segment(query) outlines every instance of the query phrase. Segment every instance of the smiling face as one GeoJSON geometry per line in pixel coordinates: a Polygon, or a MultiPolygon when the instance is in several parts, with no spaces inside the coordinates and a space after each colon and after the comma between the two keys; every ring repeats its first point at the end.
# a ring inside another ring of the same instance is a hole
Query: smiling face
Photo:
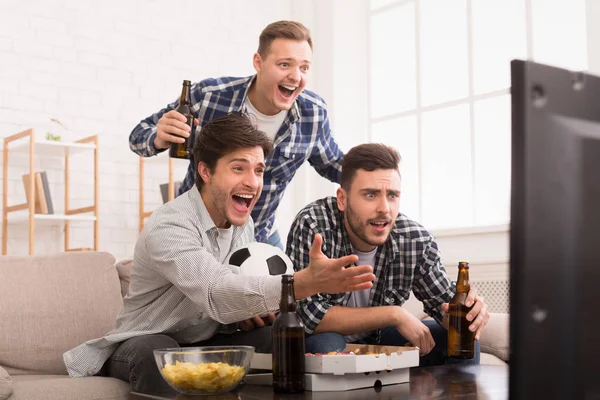
{"type": "Polygon", "coordinates": [[[349,191],[339,188],[337,192],[337,201],[338,207],[344,214],[344,221],[353,249],[363,252],[367,252],[385,243],[393,227],[399,212],[400,186],[400,176],[397,170],[391,169],[377,169],[373,171],[358,169],[352,181],[349,191]]]}
{"type": "Polygon", "coordinates": [[[282,38],[278,38],[273,41],[264,57],[257,52],[254,56],[253,64],[257,72],[256,80],[251,87],[248,95],[255,108],[260,112],[266,115],[274,115],[283,110],[289,110],[298,96],[306,86],[312,59],[312,50],[308,42],[282,38]]]}
{"type": "Polygon", "coordinates": [[[204,182],[201,191],[201,196],[212,219],[216,226],[220,228],[227,228],[231,225],[240,226],[247,221],[254,206],[260,195],[263,185],[263,175],[265,167],[263,149],[259,146],[248,148],[243,148],[229,153],[218,159],[214,171],[210,170],[204,162],[198,162],[198,171],[204,182]]]}

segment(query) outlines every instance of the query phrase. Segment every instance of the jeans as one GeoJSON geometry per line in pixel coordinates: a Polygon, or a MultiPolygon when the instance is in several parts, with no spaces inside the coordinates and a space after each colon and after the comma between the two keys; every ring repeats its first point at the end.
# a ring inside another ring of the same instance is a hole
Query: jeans
{"type": "MultiPolygon", "coordinates": [[[[475,342],[475,358],[466,360],[447,358],[447,330],[442,326],[433,320],[424,320],[423,323],[429,328],[435,343],[434,348],[426,355],[420,357],[420,362],[419,366],[427,366],[449,364],[479,364],[480,360],[480,346],[478,341],[475,342]]],[[[306,336],[306,352],[313,353],[326,353],[332,351],[342,351],[347,344],[345,336],[332,332],[325,333],[306,336]]],[[[381,329],[380,343],[376,343],[374,339],[365,338],[364,344],[374,344],[394,346],[404,346],[409,341],[400,335],[400,334],[394,326],[381,329]]]]}
{"type": "Polygon", "coordinates": [[[153,350],[178,347],[205,346],[246,345],[255,347],[256,352],[270,353],[272,348],[271,333],[271,325],[246,332],[240,331],[230,335],[226,334],[218,334],[207,340],[191,344],[180,344],[168,335],[160,334],[146,335],[132,338],[121,343],[104,365],[102,375],[117,378],[131,383],[132,391],[149,394],[172,393],[172,389],[162,377],[156,364],[154,358],[153,350]]]}
{"type": "Polygon", "coordinates": [[[278,230],[276,230],[268,237],[267,242],[269,244],[279,248],[282,250],[284,250],[278,230]]]}

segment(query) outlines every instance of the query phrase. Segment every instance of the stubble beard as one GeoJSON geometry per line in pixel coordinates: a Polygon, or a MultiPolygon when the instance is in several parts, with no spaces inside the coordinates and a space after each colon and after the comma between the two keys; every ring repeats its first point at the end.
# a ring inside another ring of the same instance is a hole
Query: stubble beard
{"type": "Polygon", "coordinates": [[[389,235],[389,232],[386,234],[381,243],[372,241],[368,237],[366,233],[368,222],[365,226],[350,206],[350,201],[348,201],[345,214],[347,219],[349,230],[357,237],[362,241],[367,244],[371,246],[379,246],[383,244],[387,239],[389,235]]]}

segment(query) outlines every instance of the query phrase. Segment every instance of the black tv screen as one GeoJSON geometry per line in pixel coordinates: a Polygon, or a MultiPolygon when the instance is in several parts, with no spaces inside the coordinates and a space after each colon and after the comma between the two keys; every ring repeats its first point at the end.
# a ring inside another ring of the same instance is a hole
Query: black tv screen
{"type": "Polygon", "coordinates": [[[512,143],[510,250],[510,399],[600,399],[600,77],[521,60],[513,60],[511,65],[512,143]]]}

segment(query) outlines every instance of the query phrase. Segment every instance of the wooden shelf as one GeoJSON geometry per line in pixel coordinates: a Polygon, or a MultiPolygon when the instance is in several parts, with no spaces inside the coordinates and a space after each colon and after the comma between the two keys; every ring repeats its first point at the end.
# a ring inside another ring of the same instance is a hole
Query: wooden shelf
{"type": "Polygon", "coordinates": [[[168,149],[166,151],[156,156],[144,158],[140,156],[139,159],[139,227],[138,231],[141,232],[144,226],[146,218],[148,218],[153,212],[145,209],[144,190],[144,165],[147,164],[151,165],[168,163],[168,177],[167,184],[169,185],[168,194],[168,201],[173,200],[175,196],[174,189],[174,182],[173,173],[176,166],[183,166],[188,167],[191,162],[187,159],[170,158],[168,155],[168,149]]]}
{"type": "MultiPolygon", "coordinates": [[[[66,221],[76,222],[79,221],[90,221],[92,222],[97,220],[97,217],[92,215],[76,215],[54,214],[34,214],[33,218],[37,221],[47,224],[54,224],[58,223],[60,224],[66,221]]],[[[26,211],[22,211],[9,214],[8,219],[9,223],[24,222],[29,220],[29,215],[26,211]]]]}
{"type": "MultiPolygon", "coordinates": [[[[39,140],[40,139],[34,141],[36,153],[38,151],[45,156],[64,157],[67,149],[71,155],[73,155],[82,152],[96,149],[96,145],[92,143],[87,143],[65,142],[57,141],[39,140]]],[[[30,153],[29,143],[21,141],[11,146],[11,151],[18,153],[30,153]]]]}
{"type": "Polygon", "coordinates": [[[98,135],[93,135],[74,142],[51,141],[36,139],[34,128],[5,137],[3,141],[3,193],[2,216],[2,254],[7,255],[8,229],[9,223],[27,222],[29,230],[29,254],[34,255],[35,228],[36,224],[49,225],[63,224],[64,228],[64,251],[98,250],[99,236],[99,219],[98,204],[99,200],[98,185],[98,135]],[[30,179],[27,188],[29,203],[8,205],[8,177],[9,155],[14,153],[24,153],[29,155],[29,176],[33,177],[36,173],[34,160],[37,155],[60,157],[64,158],[64,204],[65,210],[64,214],[35,214],[36,194],[36,189],[34,185],[34,179],[30,179]],[[69,162],[72,155],[83,151],[92,151],[94,167],[94,193],[91,205],[74,209],[70,207],[69,182],[69,162]],[[93,247],[73,249],[69,247],[70,239],[70,223],[75,222],[86,222],[93,222],[93,247]]]}

